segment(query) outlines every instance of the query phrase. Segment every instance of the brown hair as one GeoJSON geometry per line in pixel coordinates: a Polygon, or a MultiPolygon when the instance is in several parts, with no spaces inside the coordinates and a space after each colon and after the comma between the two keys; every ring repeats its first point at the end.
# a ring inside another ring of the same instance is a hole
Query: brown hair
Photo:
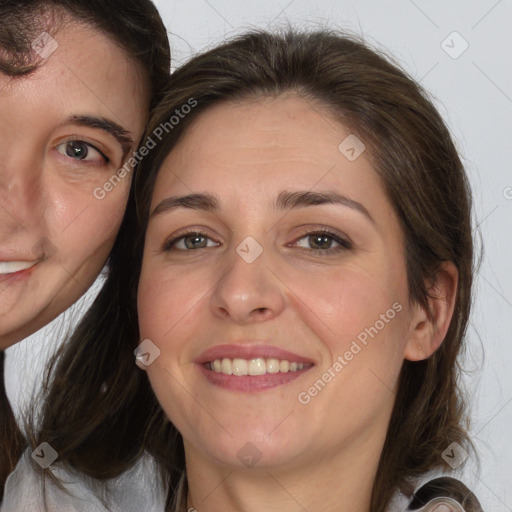
{"type": "Polygon", "coordinates": [[[121,46],[135,61],[141,65],[147,75],[153,100],[157,99],[157,94],[162,88],[170,74],[170,51],[166,28],[152,0],[89,0],[4,0],[0,7],[0,73],[11,76],[27,75],[36,69],[40,62],[37,53],[32,50],[32,43],[41,32],[56,33],[63,24],[79,21],[93,27],[121,46]]]}
{"type": "MultiPolygon", "coordinates": [[[[193,59],[172,75],[164,100],[159,104],[146,132],[153,139],[158,127],[167,126],[161,140],[141,164],[134,183],[127,213],[114,249],[112,271],[105,286],[59,360],[52,389],[47,400],[43,429],[36,440],[49,442],[59,452],[61,459],[87,474],[102,478],[119,474],[146,449],[160,460],[169,489],[176,491],[183,482],[185,467],[181,436],[165,416],[151,392],[147,378],[134,366],[133,351],[139,341],[135,297],[154,181],[165,158],[201,112],[219,103],[293,92],[325,106],[366,144],[374,167],[399,218],[406,242],[407,275],[411,301],[428,308],[429,291],[424,283],[434,280],[443,262],[453,262],[459,273],[457,296],[452,322],[442,345],[429,359],[417,362],[404,361],[397,396],[372,493],[371,511],[383,512],[397,489],[411,496],[414,479],[433,469],[445,466],[441,454],[453,441],[470,447],[457,358],[463,344],[470,310],[473,269],[473,247],[471,223],[471,196],[466,174],[446,125],[421,87],[395,64],[354,37],[328,31],[302,33],[291,31],[281,34],[250,32],[193,59]],[[168,118],[192,100],[196,106],[173,127],[168,118]]],[[[177,496],[170,491],[169,506],[177,496]]],[[[479,510],[469,505],[468,512],[479,510]]]]}
{"type": "MultiPolygon", "coordinates": [[[[0,73],[13,77],[29,75],[38,67],[40,60],[31,45],[35,38],[43,31],[55,34],[63,23],[81,22],[90,25],[111,39],[128,53],[143,69],[150,87],[151,101],[154,105],[158,99],[158,92],[162,89],[170,74],[170,50],[166,29],[156,8],[150,0],[63,0],[3,0],[0,4],[0,73]]],[[[13,470],[26,444],[16,422],[5,392],[3,381],[4,354],[0,351],[0,454],[0,503],[6,478],[13,470]]]]}

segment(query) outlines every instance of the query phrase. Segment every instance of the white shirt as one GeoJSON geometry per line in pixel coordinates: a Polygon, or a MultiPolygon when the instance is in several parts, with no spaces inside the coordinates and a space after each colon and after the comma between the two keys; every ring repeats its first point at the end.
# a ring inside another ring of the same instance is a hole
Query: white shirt
{"type": "MultiPolygon", "coordinates": [[[[27,451],[7,481],[4,501],[0,512],[165,512],[166,491],[157,475],[156,462],[149,456],[145,456],[136,466],[119,477],[108,481],[105,487],[84,475],[79,476],[58,467],[52,467],[53,472],[64,486],[65,490],[60,489],[40,470],[27,451]]],[[[462,506],[449,497],[438,497],[415,512],[464,512],[462,506]]],[[[397,492],[386,512],[407,512],[411,498],[397,492]]],[[[443,474],[437,472],[430,472],[416,482],[415,489],[419,488],[430,480],[443,474]]]]}
{"type": "Polygon", "coordinates": [[[157,475],[157,468],[153,458],[149,456],[143,457],[134,467],[117,478],[109,480],[104,483],[98,483],[94,479],[65,470],[55,464],[49,467],[65,489],[60,489],[54,482],[37,464],[31,457],[31,453],[27,451],[20,460],[15,470],[6,481],[4,500],[0,508],[0,512],[165,512],[166,491],[157,475]]]}

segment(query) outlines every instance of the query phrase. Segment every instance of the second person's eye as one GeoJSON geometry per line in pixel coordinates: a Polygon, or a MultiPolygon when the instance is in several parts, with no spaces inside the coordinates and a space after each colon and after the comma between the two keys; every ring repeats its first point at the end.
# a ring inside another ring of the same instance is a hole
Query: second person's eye
{"type": "Polygon", "coordinates": [[[346,240],[333,233],[320,231],[322,232],[317,232],[309,233],[296,241],[295,246],[317,251],[336,251],[351,248],[351,244],[346,240]]]}
{"type": "Polygon", "coordinates": [[[216,246],[220,244],[211,239],[207,236],[201,233],[188,233],[190,234],[183,235],[168,242],[164,245],[164,250],[193,250],[216,246]]]}
{"type": "Polygon", "coordinates": [[[63,143],[57,146],[56,149],[59,153],[78,161],[93,162],[100,162],[108,163],[109,159],[93,146],[87,142],[81,141],[68,141],[70,142],[63,143]]]}

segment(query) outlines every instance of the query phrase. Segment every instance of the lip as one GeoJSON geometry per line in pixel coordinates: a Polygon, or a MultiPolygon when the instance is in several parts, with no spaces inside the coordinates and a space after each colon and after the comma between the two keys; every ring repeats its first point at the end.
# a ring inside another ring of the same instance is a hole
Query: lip
{"type": "Polygon", "coordinates": [[[207,350],[194,360],[199,370],[211,384],[234,391],[249,392],[256,392],[271,389],[290,382],[301,376],[315,366],[311,360],[297,354],[269,345],[245,345],[226,344],[213,347],[207,350]],[[215,372],[206,368],[205,363],[224,358],[234,359],[239,358],[249,360],[259,358],[272,358],[294,362],[308,364],[305,369],[284,373],[268,373],[256,376],[248,375],[244,376],[230,375],[215,372]]]}
{"type": "MultiPolygon", "coordinates": [[[[30,261],[37,262],[42,256],[35,251],[35,247],[31,249],[30,242],[24,243],[17,243],[8,239],[2,239],[0,242],[0,261],[5,262],[15,261],[32,262],[30,261]]],[[[36,239],[35,237],[32,242],[33,244],[36,239]]]]}
{"type": "Polygon", "coordinates": [[[4,248],[3,252],[0,252],[0,261],[3,262],[21,261],[26,262],[36,262],[40,259],[37,255],[32,252],[30,252],[23,254],[19,252],[6,250],[4,248]]]}
{"type": "MultiPolygon", "coordinates": [[[[33,260],[33,264],[31,267],[16,272],[5,274],[0,273],[0,282],[12,282],[20,280],[25,278],[29,276],[39,264],[41,260],[33,260]]],[[[31,260],[26,260],[14,258],[8,259],[4,259],[0,256],[0,262],[25,261],[30,264],[31,260]]]]}
{"type": "Polygon", "coordinates": [[[272,358],[290,361],[300,363],[313,363],[313,361],[294,353],[269,345],[260,344],[256,345],[244,344],[246,345],[225,344],[213,347],[202,353],[194,362],[200,365],[219,359],[228,358],[233,359],[237,358],[249,360],[259,358],[272,358]]]}
{"type": "Polygon", "coordinates": [[[255,392],[268,390],[295,380],[315,366],[311,366],[294,372],[271,374],[267,374],[258,376],[241,376],[227,375],[209,370],[200,364],[198,368],[210,383],[228,390],[246,392],[255,392]]]}

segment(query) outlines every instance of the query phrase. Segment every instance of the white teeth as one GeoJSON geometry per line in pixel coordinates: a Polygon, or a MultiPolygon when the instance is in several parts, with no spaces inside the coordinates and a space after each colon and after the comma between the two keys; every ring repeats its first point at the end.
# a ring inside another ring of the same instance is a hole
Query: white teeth
{"type": "Polygon", "coordinates": [[[0,274],[9,274],[18,272],[24,270],[28,269],[35,265],[37,262],[31,261],[33,262],[19,261],[12,261],[6,262],[0,261],[0,274]]]}
{"type": "Polygon", "coordinates": [[[248,370],[249,375],[262,375],[266,373],[266,363],[264,359],[263,358],[259,358],[257,359],[253,359],[249,361],[248,370]]]}
{"type": "MultiPolygon", "coordinates": [[[[227,375],[231,375],[233,373],[232,368],[232,362],[230,359],[224,358],[221,363],[221,372],[227,375]]],[[[215,362],[214,365],[215,367],[215,362]]]]}
{"type": "Polygon", "coordinates": [[[280,364],[278,359],[268,359],[266,362],[266,369],[267,373],[278,373],[280,370],[280,364]]]}
{"type": "Polygon", "coordinates": [[[247,375],[248,373],[248,364],[247,360],[243,359],[233,359],[232,370],[233,375],[239,375],[237,376],[247,375]]]}
{"type": "Polygon", "coordinates": [[[217,359],[207,364],[207,368],[217,373],[222,373],[228,375],[244,376],[247,375],[255,376],[269,374],[294,372],[302,370],[306,365],[303,363],[290,362],[286,360],[280,360],[273,358],[266,359],[262,358],[257,358],[249,360],[238,358],[232,359],[224,358],[222,359],[217,359]]]}

